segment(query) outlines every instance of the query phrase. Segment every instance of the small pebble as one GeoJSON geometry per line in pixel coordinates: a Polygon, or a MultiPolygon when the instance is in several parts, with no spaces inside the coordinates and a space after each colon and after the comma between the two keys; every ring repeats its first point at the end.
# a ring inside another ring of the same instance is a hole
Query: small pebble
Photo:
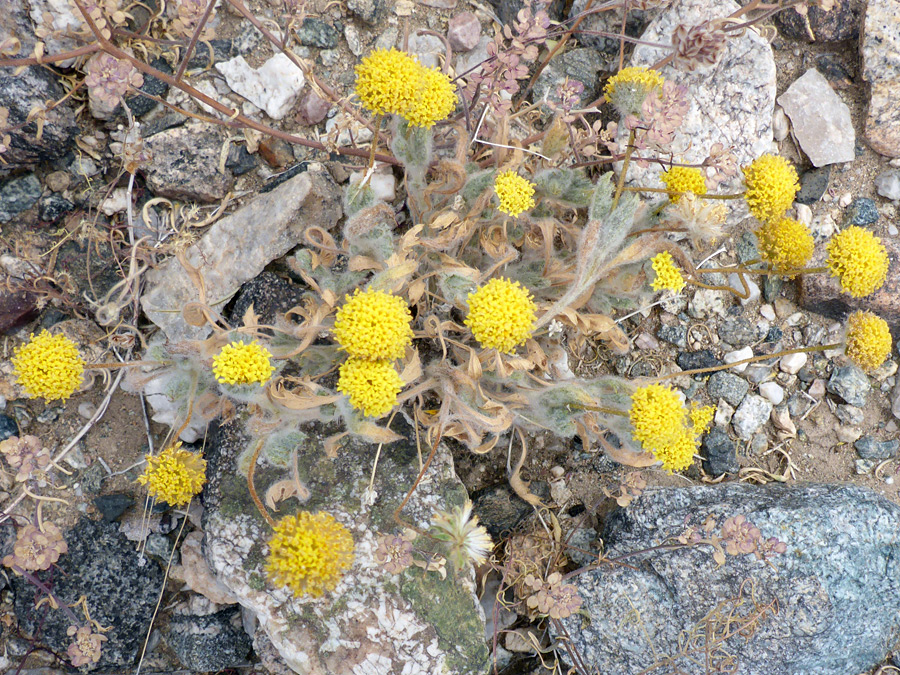
{"type": "Polygon", "coordinates": [[[838,203],[841,208],[845,208],[851,204],[852,200],[852,196],[849,192],[845,192],[838,198],[838,203]]]}
{"type": "Polygon", "coordinates": [[[763,304],[760,308],[760,315],[769,321],[773,321],[777,318],[773,307],[769,304],[763,304]]]}
{"type": "Polygon", "coordinates": [[[805,353],[787,354],[781,358],[779,363],[779,367],[782,372],[792,374],[796,374],[807,362],[809,356],[805,353]]]}
{"type": "Polygon", "coordinates": [[[775,405],[779,405],[784,399],[784,390],[780,385],[773,381],[771,381],[760,384],[759,389],[760,394],[775,405]]]}
{"type": "MultiPolygon", "coordinates": [[[[726,353],[723,358],[724,358],[725,363],[732,363],[753,357],[754,355],[752,348],[748,346],[741,349],[726,353]]],[[[748,364],[742,364],[731,369],[737,372],[744,372],[747,368],[748,364]]]]}

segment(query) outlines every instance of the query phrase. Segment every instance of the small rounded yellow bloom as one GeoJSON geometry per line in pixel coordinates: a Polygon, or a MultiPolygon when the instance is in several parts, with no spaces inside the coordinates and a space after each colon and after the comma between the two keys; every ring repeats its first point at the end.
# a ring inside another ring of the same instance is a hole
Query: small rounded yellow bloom
{"type": "Polygon", "coordinates": [[[788,217],[769,221],[756,231],[761,257],[773,267],[778,273],[784,273],[804,267],[812,257],[814,250],[814,239],[808,228],[803,224],[788,217]]]}
{"type": "Polygon", "coordinates": [[[868,230],[858,226],[850,226],[834,236],[827,246],[828,258],[826,262],[830,275],[838,278],[842,291],[858,298],[867,296],[879,289],[885,282],[889,265],[889,259],[885,248],[877,237],[868,230]]]}
{"type": "Polygon", "coordinates": [[[680,397],[675,390],[655,383],[636,390],[631,398],[632,404],[628,414],[633,431],[631,435],[647,449],[669,445],[677,439],[685,427],[685,410],[680,397]]]}
{"type": "Polygon", "coordinates": [[[412,318],[408,305],[401,297],[377,290],[367,290],[362,293],[357,288],[353,296],[345,295],[345,303],[337,312],[333,332],[334,338],[350,356],[370,360],[387,359],[391,360],[401,358],[412,341],[413,333],[410,325],[412,318]]]}
{"type": "Polygon", "coordinates": [[[246,343],[235,341],[225,346],[213,360],[213,372],[217,381],[224,384],[236,385],[242,385],[254,383],[264,384],[275,370],[270,361],[272,355],[266,348],[254,342],[246,343]]]}
{"type": "Polygon", "coordinates": [[[531,336],[536,320],[536,306],[529,292],[517,282],[501,278],[495,278],[473,293],[468,294],[469,311],[464,323],[483,347],[495,348],[504,353],[511,353],[517,346],[522,344],[531,336]]]}
{"type": "Polygon", "coordinates": [[[622,69],[608,80],[604,88],[605,99],[612,104],[623,117],[630,115],[639,115],[646,96],[655,89],[661,90],[665,79],[655,70],[650,70],[645,67],[628,67],[622,69]]]}
{"type": "Polygon", "coordinates": [[[155,456],[146,455],[147,465],[142,475],[137,479],[140,484],[147,485],[149,494],[156,499],[163,501],[173,506],[182,506],[188,504],[194,496],[200,492],[206,482],[205,471],[207,462],[199,455],[181,448],[183,443],[179,442],[155,456]]]}
{"type": "Polygon", "coordinates": [[[764,154],[742,169],[747,187],[745,198],[751,213],[763,223],[780,218],[791,205],[799,189],[799,180],[795,167],[782,157],[770,154],[764,154]]]}
{"type": "Polygon", "coordinates": [[[30,397],[42,397],[48,401],[69,398],[80,386],[83,378],[84,362],[74,342],[63,335],[52,335],[45,329],[36,337],[32,334],[28,343],[17,348],[11,360],[18,382],[30,397]]]}
{"type": "Polygon", "coordinates": [[[268,543],[269,550],[266,567],[270,580],[280,586],[287,586],[296,598],[307,594],[318,598],[326,591],[332,591],[353,562],[354,544],[351,532],[330,514],[323,512],[313,514],[301,512],[295,515],[283,517],[275,526],[273,534],[268,543]]]}
{"type": "Polygon", "coordinates": [[[495,180],[495,192],[499,199],[499,210],[511,216],[516,217],[523,212],[532,209],[535,204],[533,197],[535,191],[533,183],[518,175],[515,171],[510,170],[498,174],[495,180]]]}
{"type": "Polygon", "coordinates": [[[849,316],[846,340],[846,354],[849,358],[866,371],[870,371],[880,367],[890,353],[892,345],[891,335],[887,323],[875,314],[867,311],[856,311],[849,316]]]}
{"type": "Polygon", "coordinates": [[[418,92],[414,101],[407,111],[402,114],[411,126],[429,127],[446,118],[453,112],[457,102],[456,85],[451,82],[449,76],[443,73],[437,68],[422,68],[418,92]]]}
{"type": "Polygon", "coordinates": [[[668,191],[670,200],[673,204],[678,203],[683,195],[678,193],[692,193],[696,195],[701,196],[707,193],[707,188],[705,179],[700,169],[693,167],[684,167],[674,166],[668,170],[662,173],[660,177],[661,182],[665,184],[668,191]]]}
{"type": "Polygon", "coordinates": [[[397,397],[403,386],[403,381],[389,360],[370,360],[351,357],[341,366],[337,390],[349,397],[350,403],[355,409],[362,411],[365,416],[380,417],[390,411],[397,403],[397,397]]]}
{"type": "Polygon", "coordinates": [[[652,268],[656,275],[655,280],[651,283],[651,288],[655,291],[666,289],[676,293],[680,292],[684,288],[686,284],[680,271],[675,264],[671,255],[668,251],[664,251],[651,258],[652,268]]]}
{"type": "Polygon", "coordinates": [[[375,114],[405,114],[416,102],[416,97],[420,89],[423,68],[411,55],[392,48],[388,50],[378,48],[362,59],[356,67],[356,92],[365,107],[375,114]]]}

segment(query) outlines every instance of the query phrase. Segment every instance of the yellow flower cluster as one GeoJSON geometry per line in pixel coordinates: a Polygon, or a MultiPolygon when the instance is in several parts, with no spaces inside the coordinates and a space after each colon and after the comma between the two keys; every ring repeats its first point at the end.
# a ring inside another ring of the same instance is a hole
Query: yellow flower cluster
{"type": "Polygon", "coordinates": [[[875,314],[867,311],[856,311],[849,316],[846,340],[845,353],[849,358],[866,371],[870,371],[880,367],[890,353],[892,345],[891,335],[887,323],[875,314]]]}
{"type": "Polygon", "coordinates": [[[799,190],[799,180],[795,167],[782,157],[770,154],[763,154],[748,166],[742,168],[747,188],[745,198],[751,213],[759,220],[765,222],[781,218],[787,209],[792,205],[794,198],[799,190]]]}
{"type": "Polygon", "coordinates": [[[858,226],[850,226],[834,236],[827,246],[828,258],[826,262],[830,275],[838,278],[842,291],[858,298],[867,296],[879,289],[885,282],[889,265],[889,259],[885,248],[877,237],[868,230],[858,226]]]}
{"type": "Polygon", "coordinates": [[[365,359],[397,359],[403,356],[406,348],[411,344],[413,334],[410,324],[412,317],[406,302],[400,297],[379,290],[368,290],[361,292],[357,289],[353,296],[347,295],[344,304],[337,312],[333,332],[334,338],[350,356],[365,359]]]}
{"type": "Polygon", "coordinates": [[[612,104],[623,117],[630,115],[639,115],[645,98],[652,90],[661,90],[665,79],[656,70],[649,70],[645,67],[628,67],[621,70],[608,80],[604,88],[605,99],[612,104]]]}
{"type": "Polygon", "coordinates": [[[393,49],[374,49],[356,68],[356,92],[365,107],[375,114],[396,114],[402,116],[413,126],[428,127],[445,118],[454,110],[457,101],[456,88],[447,75],[435,68],[427,68],[418,63],[415,58],[404,52],[393,49]]]}
{"type": "Polygon", "coordinates": [[[246,343],[235,341],[225,346],[213,360],[213,372],[217,381],[224,384],[239,385],[255,383],[264,384],[271,376],[274,371],[274,367],[270,361],[272,355],[266,348],[255,342],[246,343]]]}
{"type": "Polygon", "coordinates": [[[486,348],[495,348],[504,353],[510,353],[531,336],[536,320],[536,306],[530,293],[517,282],[501,278],[495,278],[476,291],[468,295],[469,311],[464,323],[471,331],[480,344],[486,348]]]}
{"type": "Polygon", "coordinates": [[[706,182],[700,169],[692,167],[682,167],[674,166],[668,170],[662,173],[660,177],[661,182],[665,184],[668,191],[670,200],[673,204],[678,203],[682,196],[680,193],[685,193],[689,192],[699,196],[706,194],[707,190],[706,182]]]}
{"type": "MultiPolygon", "coordinates": [[[[814,250],[814,239],[808,228],[798,221],[786,218],[768,221],[756,232],[761,257],[773,267],[777,272],[782,273],[800,269],[807,264],[812,257],[814,250]]],[[[791,274],[789,278],[796,276],[791,274]]]]}
{"type": "Polygon", "coordinates": [[[496,175],[494,187],[499,201],[499,210],[511,216],[516,217],[523,212],[532,209],[535,204],[533,197],[535,191],[533,183],[518,175],[515,171],[510,170],[496,175]]]}
{"type": "Polygon", "coordinates": [[[340,368],[338,390],[348,396],[352,406],[367,416],[380,417],[396,405],[398,393],[402,390],[403,383],[391,361],[401,358],[412,341],[413,333],[410,325],[412,318],[408,305],[402,298],[382,291],[368,290],[361,292],[357,289],[353,296],[347,295],[344,304],[337,312],[333,334],[336,340],[351,357],[340,368]]]}
{"type": "Polygon", "coordinates": [[[388,360],[370,360],[350,357],[341,367],[337,389],[348,397],[352,406],[370,417],[380,417],[387,413],[396,405],[398,395],[403,387],[403,382],[393,365],[388,360]]]}
{"type": "Polygon", "coordinates": [[[686,284],[680,270],[675,264],[671,255],[668,251],[664,251],[651,258],[652,268],[656,275],[656,277],[651,286],[654,291],[666,289],[676,293],[680,292],[684,288],[686,284]]]}
{"type": "Polygon", "coordinates": [[[318,598],[326,591],[332,591],[353,562],[354,544],[351,533],[330,514],[323,512],[317,513],[301,512],[295,515],[282,518],[276,525],[272,536],[268,543],[267,572],[270,579],[275,584],[288,587],[296,598],[307,594],[318,598]]]}
{"type": "Polygon", "coordinates": [[[74,342],[63,335],[52,335],[45,329],[36,337],[32,334],[28,343],[17,348],[11,360],[18,382],[30,397],[42,397],[48,401],[69,398],[80,386],[83,378],[84,362],[74,342]]]}
{"type": "Polygon", "coordinates": [[[711,424],[716,409],[711,406],[693,406],[690,411],[686,411],[677,393],[673,390],[661,385],[653,384],[636,390],[632,396],[632,405],[629,412],[633,438],[662,462],[663,468],[670,473],[687,468],[692,462],[699,438],[711,424]]]}
{"type": "Polygon", "coordinates": [[[182,443],[178,442],[156,456],[146,455],[147,465],[142,475],[137,479],[140,484],[147,486],[150,496],[174,506],[182,506],[188,504],[194,496],[200,492],[206,482],[206,461],[199,455],[188,451],[182,448],[182,443]]]}

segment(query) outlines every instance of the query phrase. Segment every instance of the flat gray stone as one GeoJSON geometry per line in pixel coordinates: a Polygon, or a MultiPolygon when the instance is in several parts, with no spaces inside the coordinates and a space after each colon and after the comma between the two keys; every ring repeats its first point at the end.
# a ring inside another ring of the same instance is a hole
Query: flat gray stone
{"type": "Polygon", "coordinates": [[[869,0],[866,7],[860,44],[862,59],[861,75],[870,85],[870,95],[865,127],[865,137],[872,149],[885,156],[900,157],[900,101],[896,95],[900,87],[900,33],[897,29],[897,17],[900,10],[897,0],[869,0]]]}
{"type": "Polygon", "coordinates": [[[819,167],[826,165],[851,161],[855,159],[855,134],[849,108],[833,90],[824,76],[812,67],[793,83],[777,100],[791,120],[794,132],[801,148],[807,155],[814,166],[819,167]]]}
{"type": "Polygon", "coordinates": [[[786,552],[768,557],[768,564],[752,553],[728,555],[724,565],[715,563],[710,545],[697,545],[630,556],[626,565],[608,566],[572,577],[591,620],[575,614],[562,622],[587,671],[623,675],[652,672],[697,675],[721,671],[729,655],[734,658],[742,675],[846,675],[868,672],[893,650],[900,634],[900,507],[868,489],[845,485],[729,485],[713,487],[651,488],[629,506],[612,514],[602,535],[610,558],[663,544],[683,534],[689,525],[699,529],[709,516],[716,522],[711,534],[722,536],[723,521],[741,514],[759,530],[763,540],[774,537],[786,544],[786,552]],[[709,635],[716,640],[709,643],[710,669],[704,663],[709,635]],[[777,602],[777,611],[763,611],[772,604],[777,602]],[[753,630],[739,631],[749,624],[753,630]]]}
{"type": "MultiPolygon", "coordinates": [[[[185,257],[189,264],[197,268],[205,283],[207,301],[220,308],[237,292],[244,283],[257,276],[269,262],[280,257],[301,242],[305,230],[312,222],[326,229],[332,227],[341,216],[340,191],[322,164],[312,163],[306,171],[290,179],[269,192],[263,193],[234,213],[214,223],[200,240],[185,250],[185,257]]],[[[183,339],[201,339],[209,335],[210,329],[190,326],[183,320],[181,313],[186,303],[200,301],[199,291],[177,258],[173,257],[147,273],[145,291],[140,301],[147,317],[163,330],[170,341],[176,342],[183,339]]]]}
{"type": "Polygon", "coordinates": [[[142,167],[148,186],[154,194],[173,199],[204,202],[215,202],[223,199],[233,185],[234,179],[228,169],[223,174],[219,170],[221,150],[228,137],[222,127],[200,122],[167,129],[146,139],[145,144],[154,159],[142,167]]]}

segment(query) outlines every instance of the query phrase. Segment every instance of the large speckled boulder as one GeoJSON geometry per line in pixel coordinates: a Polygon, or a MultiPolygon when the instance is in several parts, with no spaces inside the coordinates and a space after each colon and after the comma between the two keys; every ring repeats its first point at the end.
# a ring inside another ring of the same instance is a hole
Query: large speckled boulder
{"type": "MultiPolygon", "coordinates": [[[[345,438],[336,458],[327,456],[323,440],[342,429],[315,424],[297,432],[269,435],[253,479],[260,496],[274,483],[291,477],[292,454],[295,449],[299,478],[311,495],[301,507],[294,498],[279,503],[279,517],[300,509],[328,511],[351,531],[356,545],[353,565],[333,592],[320,597],[294,599],[287,590],[275,587],[266,580],[264,565],[270,529],[253,504],[246,483],[247,468],[256,442],[247,431],[247,412],[243,412],[214,432],[208,456],[209,484],[205,492],[205,552],[211,568],[244,606],[254,611],[266,636],[291,670],[304,675],[363,673],[446,674],[482,674],[489,669],[483,613],[476,597],[471,566],[458,573],[448,565],[446,578],[414,566],[397,575],[387,573],[374,557],[377,533],[396,531],[393,513],[420,471],[414,437],[383,446],[374,485],[377,496],[372,507],[362,503],[378,446],[345,438]]],[[[434,510],[460,505],[467,496],[455,473],[449,452],[441,445],[426,476],[403,511],[403,517],[420,529],[427,529],[434,510]]],[[[403,434],[404,425],[395,420],[391,428],[403,434]]],[[[418,548],[429,545],[422,537],[413,544],[418,548]]]]}

